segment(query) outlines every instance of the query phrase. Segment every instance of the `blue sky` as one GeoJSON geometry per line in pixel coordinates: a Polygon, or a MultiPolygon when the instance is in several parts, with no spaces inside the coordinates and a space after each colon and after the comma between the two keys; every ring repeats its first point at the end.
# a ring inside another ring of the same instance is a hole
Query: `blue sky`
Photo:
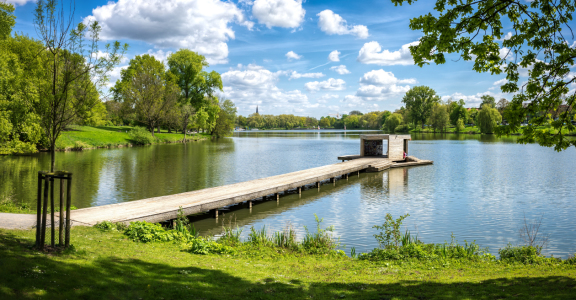
{"type": "MultiPolygon", "coordinates": [[[[390,1],[246,0],[230,1],[208,0],[120,0],[116,1],[76,1],[76,22],[92,19],[98,20],[103,28],[102,37],[105,41],[117,40],[130,44],[127,59],[112,73],[112,83],[118,78],[120,69],[126,66],[130,58],[145,53],[152,54],[164,61],[168,54],[182,48],[188,48],[206,56],[210,64],[209,70],[215,70],[222,75],[224,86],[223,96],[234,101],[240,114],[246,116],[255,111],[256,104],[261,114],[291,114],[316,117],[358,110],[365,112],[377,110],[394,110],[400,108],[402,97],[409,88],[418,85],[430,86],[443,98],[464,99],[468,106],[478,106],[482,95],[489,94],[497,98],[512,98],[500,92],[500,85],[504,83],[504,75],[479,74],[472,70],[472,62],[458,60],[458,56],[448,56],[445,65],[414,66],[407,47],[418,40],[422,33],[409,29],[409,19],[433,11],[434,1],[419,1],[412,5],[394,6],[390,1]]],[[[7,0],[16,5],[17,24],[15,30],[36,36],[32,22],[35,2],[26,0],[7,0]]],[[[509,32],[512,28],[504,28],[504,32],[509,32]]]]}

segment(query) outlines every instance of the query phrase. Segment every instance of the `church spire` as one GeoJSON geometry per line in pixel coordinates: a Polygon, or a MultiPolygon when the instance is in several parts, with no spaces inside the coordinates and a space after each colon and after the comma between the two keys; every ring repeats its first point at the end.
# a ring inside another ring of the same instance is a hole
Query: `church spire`
{"type": "Polygon", "coordinates": [[[258,112],[258,106],[257,104],[256,113],[256,114],[260,114],[258,112]]]}

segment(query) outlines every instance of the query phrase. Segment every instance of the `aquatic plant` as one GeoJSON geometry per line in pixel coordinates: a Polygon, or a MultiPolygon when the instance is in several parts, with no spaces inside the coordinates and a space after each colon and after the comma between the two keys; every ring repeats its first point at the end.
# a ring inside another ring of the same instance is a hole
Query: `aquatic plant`
{"type": "Polygon", "coordinates": [[[335,249],[340,245],[339,239],[334,239],[331,234],[334,230],[334,226],[330,226],[324,229],[320,227],[324,219],[320,219],[316,214],[314,214],[317,225],[317,229],[316,232],[310,232],[306,226],[304,226],[306,233],[301,243],[302,249],[309,253],[326,253],[335,249]]]}
{"type": "Polygon", "coordinates": [[[384,248],[392,246],[398,247],[401,242],[401,236],[400,228],[404,219],[411,215],[406,214],[394,220],[391,214],[387,213],[385,217],[385,222],[381,225],[375,225],[372,227],[381,231],[374,236],[378,242],[381,248],[384,248]]]}

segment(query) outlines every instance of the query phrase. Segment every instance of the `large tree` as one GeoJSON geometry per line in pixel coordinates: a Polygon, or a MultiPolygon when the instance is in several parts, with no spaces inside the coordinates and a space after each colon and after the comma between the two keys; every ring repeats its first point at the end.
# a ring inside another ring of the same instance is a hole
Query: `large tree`
{"type": "Polygon", "coordinates": [[[431,113],[435,103],[440,103],[440,98],[432,88],[425,86],[415,86],[408,91],[403,98],[401,102],[405,103],[406,107],[410,112],[410,116],[414,123],[420,123],[423,128],[426,120],[427,120],[431,113]]]}
{"type": "Polygon", "coordinates": [[[74,9],[71,5],[68,15],[65,11],[64,6],[59,4],[57,0],[39,0],[35,11],[34,20],[35,28],[43,45],[43,51],[39,53],[44,61],[44,67],[41,71],[43,75],[37,80],[33,81],[39,94],[38,103],[33,106],[40,117],[40,123],[48,140],[51,156],[51,171],[55,170],[55,144],[62,131],[82,113],[90,109],[99,102],[98,94],[104,86],[108,79],[107,75],[120,60],[128,45],[121,46],[119,42],[105,45],[104,56],[99,49],[99,36],[101,28],[96,20],[86,24],[80,23],[74,28],[74,9]]]}
{"type": "MultiPolygon", "coordinates": [[[[576,48],[572,46],[574,42],[574,36],[570,26],[576,6],[575,1],[555,0],[512,1],[508,0],[436,0],[435,12],[411,19],[409,27],[413,30],[420,30],[424,33],[418,44],[410,47],[415,63],[421,67],[431,62],[442,64],[446,62],[445,54],[458,53],[465,61],[474,60],[473,69],[478,72],[489,72],[493,74],[505,73],[507,81],[501,88],[502,92],[515,94],[504,114],[509,125],[498,127],[495,131],[501,135],[519,131],[521,122],[529,115],[533,115],[532,124],[525,127],[518,141],[524,143],[535,141],[544,146],[554,147],[558,152],[572,145],[576,146],[576,139],[568,139],[562,129],[576,130],[570,121],[571,110],[561,113],[558,120],[551,122],[553,128],[558,132],[553,134],[546,130],[537,130],[536,126],[543,124],[548,121],[545,112],[559,107],[565,97],[568,106],[573,107],[576,103],[576,95],[570,92],[570,85],[576,82],[576,77],[570,71],[576,57],[576,48]],[[528,80],[520,80],[521,72],[528,72],[528,80]],[[511,36],[506,36],[505,27],[512,27],[511,36]]],[[[410,5],[417,0],[390,0],[397,5],[406,2],[410,5]]]]}
{"type": "Polygon", "coordinates": [[[477,124],[480,129],[480,133],[493,133],[496,127],[502,120],[501,116],[497,109],[487,104],[484,104],[478,113],[477,117],[477,124]]]}
{"type": "Polygon", "coordinates": [[[177,83],[181,90],[182,97],[180,103],[182,105],[191,105],[194,109],[183,109],[182,128],[184,133],[193,112],[198,110],[203,107],[207,110],[210,103],[210,99],[214,98],[215,91],[222,91],[222,81],[219,73],[214,71],[208,72],[203,70],[209,66],[204,56],[188,49],[181,49],[176,52],[168,56],[168,64],[169,70],[175,77],[177,83]]]}
{"type": "Polygon", "coordinates": [[[212,132],[212,135],[218,137],[223,137],[232,135],[234,127],[236,120],[236,108],[234,104],[231,100],[226,99],[220,103],[220,109],[218,113],[218,117],[216,121],[216,124],[212,132]]]}
{"type": "Polygon", "coordinates": [[[166,72],[164,64],[147,54],[136,57],[130,60],[128,68],[121,71],[121,79],[117,82],[113,89],[116,99],[123,102],[124,106],[135,111],[137,120],[146,124],[154,137],[154,129],[158,126],[161,121],[177,102],[180,92],[179,87],[175,84],[173,75],[166,72]]]}

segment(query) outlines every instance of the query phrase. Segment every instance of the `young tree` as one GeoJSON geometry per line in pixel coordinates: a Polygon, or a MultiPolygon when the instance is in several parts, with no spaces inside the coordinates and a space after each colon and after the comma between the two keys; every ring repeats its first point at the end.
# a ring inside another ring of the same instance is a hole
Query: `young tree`
{"type": "Polygon", "coordinates": [[[113,89],[117,99],[121,99],[125,107],[132,108],[135,112],[137,120],[145,124],[154,137],[154,130],[165,116],[166,113],[176,104],[180,94],[179,88],[173,81],[173,76],[165,71],[164,64],[148,54],[136,57],[130,60],[128,68],[121,71],[121,79],[118,81],[113,89]]]}
{"type": "Polygon", "coordinates": [[[503,98],[501,98],[496,105],[496,107],[501,114],[502,114],[504,110],[508,107],[509,103],[509,101],[507,99],[503,98]]]}
{"type": "Polygon", "coordinates": [[[424,128],[424,124],[430,115],[434,104],[440,102],[440,97],[436,95],[436,92],[432,89],[426,86],[415,86],[408,91],[403,98],[402,102],[406,104],[406,109],[410,110],[410,114],[412,119],[415,123],[420,123],[424,128]]]}
{"type": "Polygon", "coordinates": [[[34,82],[39,93],[39,101],[34,107],[37,113],[41,117],[40,122],[48,141],[51,155],[50,171],[55,171],[55,143],[64,128],[76,119],[77,115],[86,110],[90,110],[99,100],[89,91],[94,90],[98,92],[108,80],[107,74],[118,64],[128,45],[122,47],[119,42],[105,45],[105,55],[99,55],[98,45],[101,28],[95,20],[87,25],[80,23],[73,29],[74,15],[74,7],[70,8],[71,12],[66,18],[64,7],[55,0],[39,0],[35,11],[34,24],[42,42],[44,51],[39,54],[43,57],[45,64],[43,78],[34,82]]]}
{"type": "MultiPolygon", "coordinates": [[[[576,146],[576,139],[570,139],[566,137],[564,128],[571,132],[576,129],[570,122],[568,110],[560,115],[559,119],[552,122],[552,126],[558,131],[555,135],[535,128],[547,121],[545,111],[558,108],[561,104],[562,97],[566,96],[566,103],[573,108],[576,103],[576,94],[570,93],[570,85],[576,82],[576,76],[570,73],[576,57],[576,48],[572,47],[573,35],[564,33],[573,31],[570,26],[576,6],[575,1],[556,1],[544,0],[522,1],[494,0],[462,1],[437,0],[435,8],[439,13],[430,13],[410,20],[411,30],[422,30],[424,34],[417,45],[411,46],[410,50],[416,64],[422,66],[431,62],[442,64],[446,62],[445,53],[458,53],[465,61],[474,60],[473,69],[478,72],[489,72],[493,74],[506,73],[507,83],[501,86],[502,92],[515,94],[504,114],[509,125],[498,127],[495,132],[500,135],[517,132],[528,114],[534,116],[531,125],[525,127],[518,142],[523,143],[535,141],[544,146],[553,147],[558,151],[564,150],[571,145],[576,146]],[[505,39],[504,26],[512,28],[513,36],[505,39]],[[528,80],[520,79],[522,69],[528,71],[528,80]]],[[[417,0],[391,0],[397,5],[406,2],[410,4],[417,0]]]]}
{"type": "Polygon", "coordinates": [[[453,102],[449,105],[453,107],[452,108],[451,112],[449,112],[450,123],[453,125],[456,125],[457,121],[461,119],[462,120],[467,120],[468,116],[468,110],[464,107],[465,103],[461,98],[458,102],[453,102]]]}
{"type": "Polygon", "coordinates": [[[456,132],[461,132],[463,131],[465,127],[463,119],[458,119],[456,123],[456,132]]]}
{"type": "Polygon", "coordinates": [[[482,106],[482,109],[478,112],[477,119],[477,123],[480,129],[480,133],[493,133],[495,128],[502,120],[501,116],[497,109],[487,104],[486,104],[482,106]]]}

